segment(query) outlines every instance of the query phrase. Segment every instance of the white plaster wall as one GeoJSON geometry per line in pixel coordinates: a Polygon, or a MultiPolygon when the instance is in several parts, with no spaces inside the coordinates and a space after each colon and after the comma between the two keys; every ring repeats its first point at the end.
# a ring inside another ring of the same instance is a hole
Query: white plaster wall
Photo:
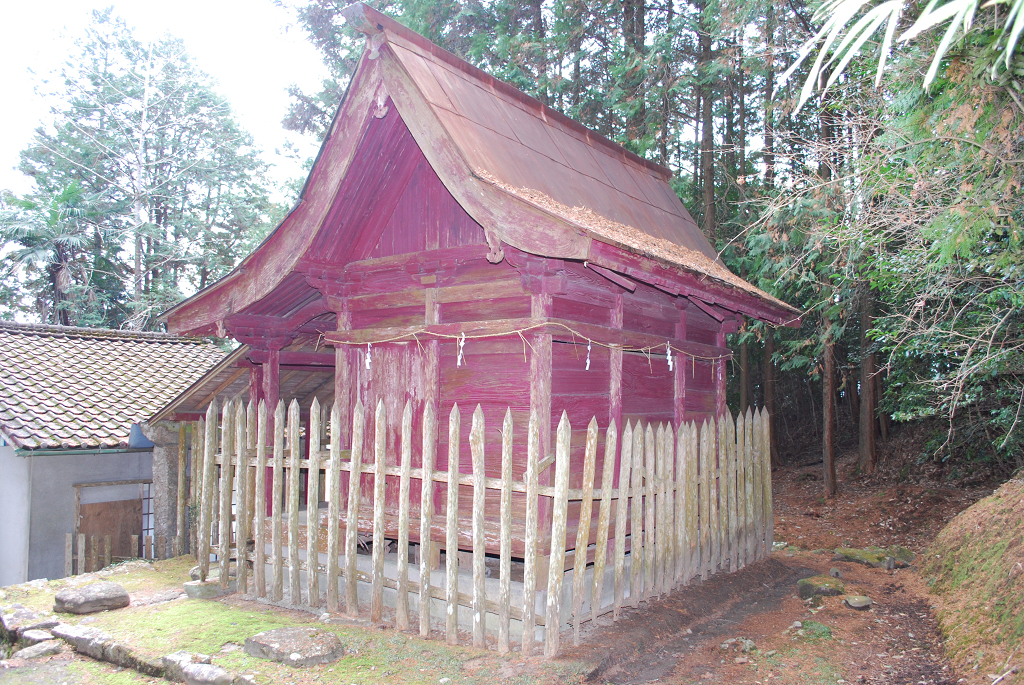
{"type": "Polygon", "coordinates": [[[20,583],[27,581],[29,533],[30,485],[30,460],[15,455],[14,448],[0,439],[0,502],[0,587],[20,583]]]}

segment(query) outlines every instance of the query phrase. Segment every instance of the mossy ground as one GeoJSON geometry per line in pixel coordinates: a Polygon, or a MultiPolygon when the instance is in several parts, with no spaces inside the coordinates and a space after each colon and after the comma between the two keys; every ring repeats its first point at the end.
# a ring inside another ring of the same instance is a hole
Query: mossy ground
{"type": "MultiPolygon", "coordinates": [[[[1024,640],[1024,480],[1013,480],[960,514],[937,536],[924,561],[921,572],[940,606],[938,616],[949,654],[965,666],[989,673],[1022,661],[1024,640]]],[[[1000,681],[1024,683],[1024,673],[1000,681]]]]}
{"type": "MultiPolygon", "coordinates": [[[[133,604],[171,589],[180,590],[194,561],[185,557],[152,563],[130,563],[91,578],[87,576],[5,589],[0,605],[18,603],[39,611],[51,611],[54,593],[71,584],[104,579],[120,583],[132,593],[133,607],[84,617],[64,616],[68,623],[84,623],[109,633],[115,640],[130,645],[143,656],[158,657],[180,650],[212,655],[214,663],[238,674],[253,674],[257,683],[336,683],[340,685],[380,683],[436,684],[442,678],[450,678],[452,683],[578,683],[593,666],[569,660],[548,661],[540,657],[524,658],[518,654],[500,655],[492,651],[449,645],[436,638],[428,640],[392,630],[317,623],[315,615],[232,598],[221,601],[177,600],[138,606],[133,604]],[[248,656],[241,648],[246,638],[272,628],[313,624],[336,633],[346,647],[346,656],[334,664],[298,669],[248,656]]],[[[77,658],[66,666],[79,682],[113,685],[157,681],[130,671],[121,671],[77,658]]]]}

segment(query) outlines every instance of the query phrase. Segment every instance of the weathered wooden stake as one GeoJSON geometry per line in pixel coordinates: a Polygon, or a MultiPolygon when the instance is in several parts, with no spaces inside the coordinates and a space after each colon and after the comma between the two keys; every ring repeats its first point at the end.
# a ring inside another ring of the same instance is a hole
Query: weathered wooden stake
{"type": "Polygon", "coordinates": [[[656,490],[655,469],[656,454],[655,447],[655,432],[652,424],[648,423],[644,436],[644,454],[645,472],[644,495],[644,580],[643,599],[649,599],[655,590],[656,569],[655,564],[656,541],[655,518],[655,494],[656,490]]]}
{"type": "Polygon", "coordinates": [[[256,458],[256,466],[254,491],[254,545],[255,549],[254,572],[255,595],[261,599],[266,596],[266,557],[265,542],[266,496],[265,491],[266,477],[267,412],[266,401],[260,400],[257,413],[256,458]]]}
{"type": "Polygon", "coordinates": [[[628,420],[622,435],[622,441],[616,507],[616,522],[614,536],[614,591],[613,620],[617,619],[624,596],[624,584],[623,580],[624,572],[625,536],[629,506],[630,478],[632,467],[632,455],[633,427],[628,420]]]}
{"type": "Polygon", "coordinates": [[[596,621],[600,611],[603,598],[604,579],[609,541],[610,514],[616,450],[617,446],[617,433],[615,420],[612,419],[606,432],[605,441],[605,450],[602,468],[602,483],[595,551],[594,579],[591,602],[591,621],[596,621]]]}
{"type": "Polygon", "coordinates": [[[222,589],[227,589],[229,578],[229,568],[231,553],[231,511],[232,489],[232,458],[234,438],[234,427],[235,407],[232,402],[228,402],[223,405],[222,415],[219,490],[219,522],[218,547],[219,583],[222,589]]]}
{"type": "Polygon", "coordinates": [[[535,407],[531,412],[528,428],[527,451],[527,462],[524,477],[526,489],[526,505],[524,547],[524,589],[522,652],[524,656],[531,656],[535,638],[536,570],[537,565],[536,552],[538,517],[538,467],[540,446],[539,441],[539,419],[535,407]]]}
{"type": "Polygon", "coordinates": [[[288,504],[286,509],[288,516],[288,535],[289,595],[290,602],[294,607],[302,604],[300,575],[301,565],[299,555],[299,513],[301,478],[300,460],[302,456],[300,436],[300,411],[297,399],[293,399],[289,405],[288,416],[288,444],[289,454],[288,467],[288,504]]]}
{"type": "Polygon", "coordinates": [[[403,631],[409,630],[409,604],[408,600],[409,582],[409,538],[410,480],[412,445],[412,402],[407,400],[403,414],[401,430],[401,451],[398,530],[397,571],[396,628],[403,631]]]}
{"type": "Polygon", "coordinates": [[[644,461],[644,431],[641,422],[637,421],[634,427],[633,433],[631,479],[631,514],[630,537],[631,547],[630,551],[631,563],[629,604],[634,607],[638,606],[641,597],[644,574],[644,538],[642,526],[643,500],[643,483],[645,470],[644,461]]]}
{"type": "Polygon", "coordinates": [[[582,480],[582,495],[576,539],[574,549],[573,598],[574,644],[579,646],[585,588],[585,577],[592,517],[596,452],[597,452],[598,426],[596,417],[593,417],[588,427],[585,450],[582,480]]]}
{"type": "Polygon", "coordinates": [[[570,455],[571,426],[566,412],[563,410],[557,430],[556,439],[555,482],[552,509],[551,548],[547,589],[547,608],[545,626],[545,657],[552,658],[558,655],[559,649],[559,633],[561,625],[561,598],[564,573],[570,455]]]}
{"type": "Polygon", "coordinates": [[[501,475],[500,517],[499,579],[498,618],[498,653],[506,653],[510,651],[510,609],[511,571],[511,513],[513,424],[511,410],[507,408],[502,427],[502,452],[501,475]]]}
{"type": "Polygon", "coordinates": [[[306,509],[307,513],[306,526],[307,542],[306,557],[308,606],[314,608],[319,607],[321,603],[319,583],[319,533],[320,529],[319,514],[319,484],[321,437],[321,408],[318,399],[314,397],[310,409],[308,438],[309,448],[306,509]]]}
{"type": "Polygon", "coordinates": [[[660,423],[655,433],[655,464],[655,478],[651,480],[652,489],[651,500],[654,504],[655,525],[653,530],[655,543],[655,566],[654,571],[653,594],[658,597],[664,593],[665,580],[666,552],[665,498],[664,494],[665,476],[664,426],[660,423]]]}
{"type": "Polygon", "coordinates": [[[743,568],[748,564],[747,543],[749,536],[749,514],[747,504],[746,467],[745,456],[746,452],[745,433],[745,412],[740,412],[737,418],[736,429],[737,443],[736,447],[737,455],[736,461],[737,479],[736,487],[737,497],[738,542],[738,556],[737,569],[743,568]]]}
{"type": "Polygon", "coordinates": [[[700,427],[699,455],[700,473],[699,483],[700,489],[700,507],[699,514],[700,536],[700,571],[703,579],[710,577],[712,571],[711,566],[712,559],[710,547],[711,540],[710,525],[710,491],[712,479],[711,474],[711,458],[713,439],[711,435],[711,424],[706,421],[700,427]]]}
{"type": "MultiPolygon", "coordinates": [[[[175,539],[179,540],[187,534],[186,523],[186,508],[187,504],[186,493],[186,484],[187,480],[186,473],[187,431],[187,422],[179,422],[179,428],[176,499],[176,530],[175,539]]],[[[174,556],[180,555],[181,551],[175,544],[174,556]]]]}
{"type": "Polygon", "coordinates": [[[271,510],[272,542],[272,581],[271,600],[280,602],[283,598],[283,548],[282,510],[285,414],[284,400],[279,400],[275,413],[273,448],[274,460],[272,472],[272,497],[271,510]]]}
{"type": "Polygon", "coordinates": [[[772,484],[770,449],[771,442],[770,433],[770,423],[766,411],[762,409],[761,433],[762,455],[762,481],[765,530],[764,541],[765,548],[764,557],[768,558],[771,554],[773,543],[774,526],[773,513],[772,484]]]}
{"type": "Polygon", "coordinates": [[[485,532],[486,482],[484,440],[484,418],[482,407],[478,404],[473,414],[470,436],[470,441],[473,475],[473,502],[472,525],[473,544],[472,555],[473,585],[473,617],[472,626],[473,646],[479,648],[485,647],[486,618],[485,551],[485,532]]]}
{"type": "Polygon", "coordinates": [[[360,399],[356,404],[354,411],[348,499],[346,518],[345,563],[346,601],[346,613],[351,617],[358,617],[357,568],[358,520],[360,511],[362,460],[365,420],[365,409],[360,399]]]}
{"type": "Polygon", "coordinates": [[[433,477],[436,457],[437,431],[435,410],[432,402],[427,402],[424,408],[422,446],[422,470],[423,474],[421,485],[420,572],[419,577],[420,589],[419,612],[420,635],[425,638],[430,636],[431,578],[431,561],[434,548],[432,538],[432,525],[434,510],[434,482],[433,477]]]}
{"type": "MultiPolygon", "coordinates": [[[[209,575],[210,545],[215,467],[215,455],[217,435],[217,400],[213,397],[208,408],[205,420],[205,433],[202,463],[200,519],[197,537],[198,562],[200,567],[200,579],[205,581],[209,575]]],[[[132,555],[138,553],[137,538],[133,545],[132,555]]]]}
{"type": "Polygon", "coordinates": [[[459,483],[460,414],[457,403],[454,404],[449,417],[449,431],[447,473],[446,530],[446,642],[451,645],[458,644],[458,516],[459,483]]]}
{"type": "Polygon", "coordinates": [[[236,536],[235,545],[237,589],[240,594],[248,594],[248,543],[252,516],[249,510],[248,485],[249,462],[247,448],[247,435],[248,427],[245,410],[240,400],[237,404],[235,426],[236,431],[235,448],[237,465],[235,472],[235,485],[237,496],[235,503],[236,515],[236,536]]]}
{"type": "Polygon", "coordinates": [[[328,538],[327,561],[327,612],[337,612],[339,608],[339,595],[338,591],[340,540],[340,505],[341,501],[340,486],[340,456],[341,423],[340,408],[336,400],[331,409],[330,458],[327,470],[326,485],[328,493],[328,538]]]}
{"type": "Polygon", "coordinates": [[[386,543],[384,535],[384,507],[386,463],[386,410],[382,397],[378,402],[375,415],[374,456],[375,471],[374,476],[374,491],[371,596],[370,620],[375,623],[381,622],[383,610],[383,588],[384,554],[386,543]]]}

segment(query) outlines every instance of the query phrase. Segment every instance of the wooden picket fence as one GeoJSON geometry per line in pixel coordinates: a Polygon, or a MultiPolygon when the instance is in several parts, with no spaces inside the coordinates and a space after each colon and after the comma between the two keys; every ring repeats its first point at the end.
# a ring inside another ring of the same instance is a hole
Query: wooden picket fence
{"type": "MultiPolygon", "coordinates": [[[[225,404],[218,431],[216,400],[210,405],[205,422],[205,442],[194,463],[202,481],[197,554],[205,581],[212,553],[217,555],[220,585],[227,588],[231,559],[251,561],[237,564],[237,591],[281,602],[287,569],[289,603],[361,616],[358,583],[369,585],[369,619],[382,621],[385,589],[394,590],[394,619],[397,630],[410,630],[410,597],[419,598],[419,633],[428,638],[433,618],[451,645],[459,642],[459,606],[469,609],[473,646],[482,647],[489,628],[501,653],[511,650],[510,622],[521,622],[522,652],[530,655],[541,626],[546,657],[558,654],[560,631],[570,624],[579,643],[581,623],[666,594],[698,577],[739,569],[770,554],[773,533],[768,423],[764,409],[696,426],[626,424],[620,439],[614,421],[605,431],[603,468],[598,482],[595,471],[599,429],[595,418],[587,428],[581,489],[569,488],[571,425],[564,412],[558,425],[554,458],[540,459],[538,421],[533,415],[528,427],[526,471],[522,479],[512,479],[513,421],[509,410],[502,425],[501,477],[485,475],[483,411],[478,406],[472,416],[470,435],[472,474],[455,473],[455,483],[472,487],[472,591],[460,592],[457,553],[445,554],[444,583],[432,582],[434,485],[445,483],[445,550],[458,550],[458,487],[447,488],[453,474],[435,469],[438,422],[429,403],[422,416],[421,468],[412,468],[412,406],[407,404],[401,422],[400,454],[388,460],[385,407],[381,401],[375,410],[372,464],[363,460],[364,408],[355,406],[350,450],[340,449],[342,429],[336,405],[330,416],[329,449],[322,449],[321,410],[315,399],[308,416],[309,458],[295,458],[291,446],[300,444],[300,409],[293,399],[286,414],[283,400],[276,408],[268,454],[266,405],[225,404]],[[373,544],[369,572],[357,565],[358,525],[343,526],[345,521],[358,521],[361,506],[360,475],[373,477],[372,542],[385,540],[385,478],[399,479],[396,578],[385,573],[385,544],[373,544]],[[500,542],[498,592],[488,596],[485,565],[484,515],[486,490],[500,492],[500,542]],[[523,578],[517,601],[512,601],[512,492],[525,494],[526,508],[523,578]],[[546,564],[537,554],[538,518],[542,497],[551,500],[551,555],[546,564]],[[320,562],[318,502],[319,469],[325,469],[328,494],[326,565],[320,562]],[[565,572],[568,502],[580,501],[579,523],[571,572],[565,572]],[[300,557],[300,469],[308,469],[306,556],[300,557]],[[419,514],[420,540],[418,578],[410,578],[409,537],[411,515],[419,514]],[[272,477],[273,514],[264,516],[267,468],[272,477]],[[539,472],[554,465],[554,485],[538,484],[539,472]],[[422,482],[418,511],[409,494],[413,479],[422,482]],[[347,501],[342,499],[340,473],[350,472],[347,501]],[[597,539],[589,572],[587,548],[590,538],[597,539]],[[598,506],[596,537],[591,535],[593,507],[598,506]],[[538,585],[536,574],[547,566],[547,583],[538,585]],[[287,552],[282,540],[287,519],[287,552]],[[617,463],[619,488],[613,488],[617,463]]],[[[461,413],[456,404],[449,415],[448,464],[459,464],[461,413]]]]}

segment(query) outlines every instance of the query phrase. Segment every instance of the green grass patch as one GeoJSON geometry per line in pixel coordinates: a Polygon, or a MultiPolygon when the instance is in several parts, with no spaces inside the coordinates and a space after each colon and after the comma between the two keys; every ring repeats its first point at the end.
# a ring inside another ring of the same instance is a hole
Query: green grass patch
{"type": "Polygon", "coordinates": [[[831,628],[821,623],[814,621],[803,621],[803,636],[808,639],[815,640],[830,639],[833,637],[831,628]]]}

